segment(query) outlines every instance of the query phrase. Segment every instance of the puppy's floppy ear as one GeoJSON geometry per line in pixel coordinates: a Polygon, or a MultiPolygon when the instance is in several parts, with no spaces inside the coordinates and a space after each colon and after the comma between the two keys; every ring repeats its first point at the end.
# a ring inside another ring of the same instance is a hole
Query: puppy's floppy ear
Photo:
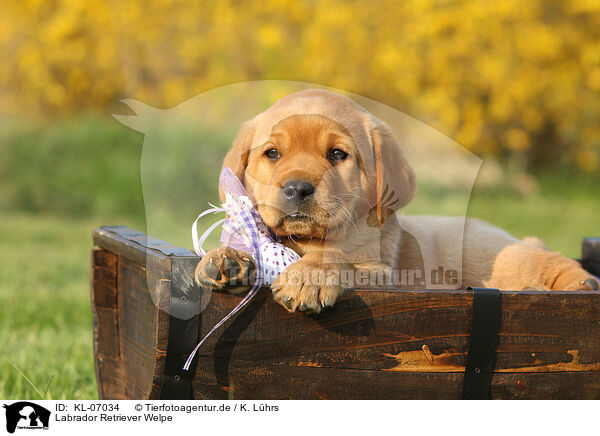
{"type": "MultiPolygon", "coordinates": [[[[243,123],[237,136],[233,141],[232,147],[225,156],[222,169],[226,167],[230,167],[232,171],[241,182],[244,183],[244,173],[248,163],[248,157],[255,130],[254,120],[250,120],[243,123]]],[[[219,194],[221,201],[225,202],[225,197],[220,188],[219,190],[219,194]]]]}
{"type": "Polygon", "coordinates": [[[369,133],[375,166],[376,199],[375,206],[368,215],[368,224],[382,226],[390,215],[406,205],[413,199],[416,192],[416,178],[414,172],[405,159],[400,148],[389,127],[379,120],[371,120],[369,133]]]}

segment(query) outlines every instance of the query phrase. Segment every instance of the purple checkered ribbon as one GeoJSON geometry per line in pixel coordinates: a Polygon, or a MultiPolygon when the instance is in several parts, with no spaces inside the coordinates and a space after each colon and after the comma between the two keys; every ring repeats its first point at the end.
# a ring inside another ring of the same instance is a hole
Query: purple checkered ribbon
{"type": "MultiPolygon", "coordinates": [[[[253,299],[262,285],[262,276],[261,255],[253,256],[256,262],[257,269],[256,272],[256,280],[252,287],[245,297],[237,304],[235,308],[213,327],[196,346],[188,358],[184,366],[184,370],[188,370],[195,355],[200,347],[211,334],[240,310],[249,302],[253,299]]],[[[253,243],[252,246],[254,253],[259,253],[258,236],[258,231],[251,214],[245,211],[241,211],[239,217],[242,228],[251,239],[253,243]]]]}
{"type": "Polygon", "coordinates": [[[226,197],[226,201],[222,207],[215,206],[201,213],[192,225],[192,235],[194,247],[197,254],[201,256],[207,254],[202,246],[209,235],[217,226],[222,224],[221,242],[233,248],[249,251],[256,263],[256,275],[255,282],[249,292],[238,304],[235,308],[210,330],[198,344],[188,358],[183,369],[188,370],[192,360],[200,347],[211,334],[240,310],[257,294],[261,286],[270,285],[279,274],[290,264],[300,259],[297,253],[279,243],[263,221],[249,198],[245,188],[233,173],[230,168],[226,167],[222,171],[219,184],[226,197]],[[213,223],[199,238],[197,228],[199,219],[210,213],[226,212],[228,217],[213,223]]]}

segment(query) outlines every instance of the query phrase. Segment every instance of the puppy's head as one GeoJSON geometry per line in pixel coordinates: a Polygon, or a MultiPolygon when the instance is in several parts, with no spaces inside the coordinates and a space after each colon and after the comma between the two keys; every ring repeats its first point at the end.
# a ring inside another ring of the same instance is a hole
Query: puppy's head
{"type": "Polygon", "coordinates": [[[306,90],[286,97],[243,125],[224,161],[242,181],[265,223],[278,235],[302,238],[341,238],[363,218],[371,226],[382,226],[386,219],[412,199],[416,189],[414,173],[404,159],[399,146],[388,127],[361,107],[345,97],[323,90],[306,90]]]}

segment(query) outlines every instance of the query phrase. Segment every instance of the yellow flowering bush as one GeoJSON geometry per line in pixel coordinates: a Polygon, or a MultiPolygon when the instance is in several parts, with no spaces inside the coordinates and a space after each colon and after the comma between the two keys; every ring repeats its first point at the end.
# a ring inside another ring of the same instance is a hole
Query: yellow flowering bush
{"type": "Polygon", "coordinates": [[[232,82],[263,79],[297,80],[332,86],[380,100],[434,126],[477,153],[522,156],[535,163],[563,161],[576,164],[586,171],[597,170],[600,144],[600,0],[501,0],[471,1],[425,0],[329,1],[267,0],[256,2],[233,0],[203,1],[149,0],[5,0],[0,18],[0,110],[4,113],[64,114],[88,109],[106,111],[122,97],[132,97],[157,106],[170,107],[199,93],[232,82]]]}

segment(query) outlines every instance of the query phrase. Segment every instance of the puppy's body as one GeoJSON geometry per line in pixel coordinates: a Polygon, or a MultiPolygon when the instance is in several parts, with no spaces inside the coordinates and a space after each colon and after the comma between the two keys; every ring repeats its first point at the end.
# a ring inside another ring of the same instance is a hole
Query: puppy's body
{"type": "MultiPolygon", "coordinates": [[[[224,162],[242,181],[265,223],[289,246],[302,256],[300,261],[288,267],[273,284],[275,299],[289,310],[320,310],[333,304],[348,286],[339,280],[341,273],[355,278],[374,273],[388,277],[401,270],[415,272],[422,279],[402,287],[422,288],[431,284],[434,270],[440,270],[446,281],[436,287],[460,288],[478,286],[515,290],[531,287],[537,289],[598,289],[597,281],[574,261],[547,250],[539,243],[518,240],[503,230],[478,220],[446,217],[411,217],[396,215],[397,211],[413,199],[416,189],[414,173],[404,158],[398,143],[387,126],[368,112],[345,97],[322,90],[307,90],[286,97],[244,124],[224,162]]],[[[254,265],[247,254],[223,247],[208,253],[199,264],[196,272],[197,280],[204,285],[224,288],[246,276],[254,265]]]]}
{"type": "Polygon", "coordinates": [[[393,268],[420,268],[419,257],[427,258],[439,266],[462,264],[462,273],[459,277],[458,288],[475,287],[488,287],[509,290],[522,290],[528,288],[543,290],[570,290],[585,289],[589,286],[583,282],[593,277],[582,269],[579,263],[558,253],[549,251],[540,245],[515,238],[507,232],[486,222],[474,218],[435,217],[399,216],[399,222],[403,230],[399,231],[398,258],[393,268]],[[456,247],[462,245],[462,259],[456,259],[457,252],[456,247]],[[418,245],[411,235],[430,235],[419,238],[418,245]]]}

